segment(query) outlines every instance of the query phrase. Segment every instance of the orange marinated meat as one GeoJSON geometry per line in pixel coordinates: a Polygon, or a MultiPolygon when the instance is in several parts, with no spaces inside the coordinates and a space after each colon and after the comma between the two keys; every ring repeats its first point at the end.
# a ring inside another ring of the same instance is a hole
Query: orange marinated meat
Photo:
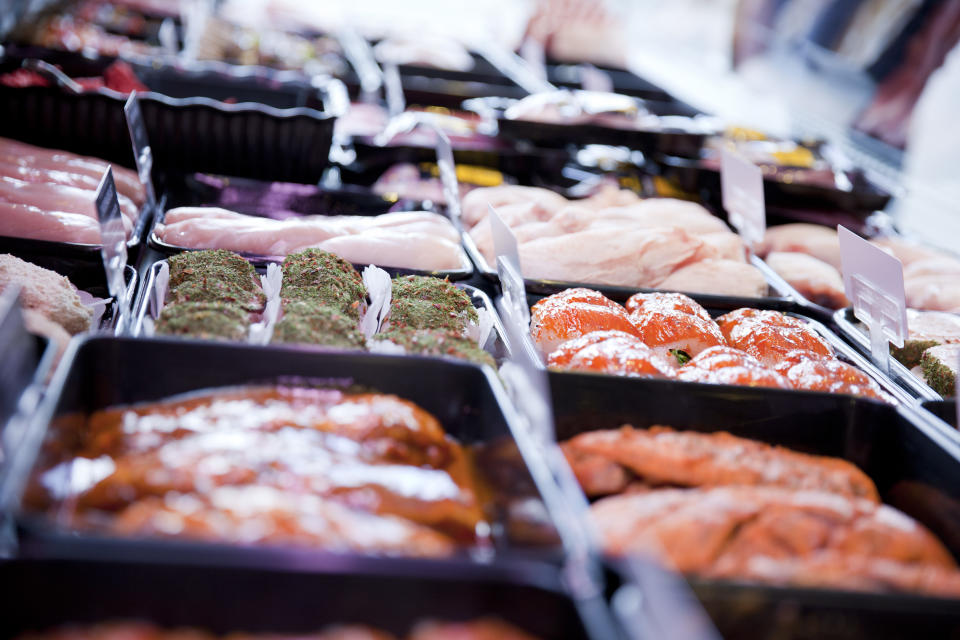
{"type": "Polygon", "coordinates": [[[661,425],[639,430],[625,424],[621,429],[584,432],[562,444],[563,450],[585,492],[592,497],[622,491],[630,482],[639,481],[649,485],[670,485],[690,487],[706,487],[732,485],[767,486],[824,491],[879,501],[877,490],[871,479],[854,465],[842,459],[804,454],[784,448],[734,436],[726,432],[708,433],[675,430],[661,425]]]}
{"type": "Polygon", "coordinates": [[[836,359],[822,359],[818,360],[807,358],[789,366],[784,375],[796,389],[848,394],[889,402],[890,398],[883,392],[877,383],[862,371],[851,365],[836,359]]]}
{"type": "Polygon", "coordinates": [[[717,346],[703,351],[679,369],[677,375],[680,380],[714,384],[727,384],[745,386],[754,386],[789,389],[791,385],[787,379],[778,373],[765,367],[755,358],[744,352],[731,347],[717,346]]]}
{"type": "Polygon", "coordinates": [[[634,335],[638,333],[625,309],[596,291],[583,288],[573,288],[548,297],[536,303],[531,310],[531,335],[544,354],[552,353],[562,342],[585,335],[594,331],[613,330],[621,331],[634,335]]]}
{"type": "Polygon", "coordinates": [[[65,427],[59,441],[74,444],[58,454],[65,460],[45,477],[73,477],[79,469],[87,481],[49,489],[74,511],[71,520],[78,526],[95,526],[107,522],[115,531],[155,535],[178,535],[228,541],[295,542],[317,546],[343,546],[394,553],[405,545],[417,556],[450,551],[454,542],[473,542],[484,517],[474,465],[463,447],[447,435],[434,417],[411,402],[386,394],[343,392],[339,390],[280,386],[216,389],[155,403],[97,411],[84,425],[65,427]],[[363,534],[364,528],[379,528],[385,537],[363,534]]]}
{"type": "Polygon", "coordinates": [[[696,315],[675,311],[650,311],[643,314],[636,314],[631,317],[639,332],[640,339],[662,357],[683,364],[688,359],[711,347],[725,345],[726,341],[715,323],[709,319],[704,319],[696,315]]]}
{"type": "Polygon", "coordinates": [[[768,487],[719,487],[702,489],[668,489],[607,497],[590,507],[607,552],[614,555],[652,553],[665,557],[680,572],[715,578],[736,578],[825,587],[837,586],[870,590],[918,590],[937,595],[960,597],[960,579],[953,559],[940,542],[920,524],[893,508],[867,500],[816,491],[799,491],[768,487]]]}
{"type": "Polygon", "coordinates": [[[803,350],[826,356],[833,356],[833,351],[827,342],[800,320],[775,311],[748,309],[741,309],[717,318],[717,322],[729,345],[755,357],[765,366],[773,367],[787,354],[793,351],[803,350]]]}
{"type": "Polygon", "coordinates": [[[658,355],[635,336],[619,331],[596,331],[563,343],[548,357],[547,365],[552,368],[635,376],[664,377],[673,377],[674,373],[670,363],[658,355]]]}
{"type": "Polygon", "coordinates": [[[696,315],[705,320],[710,320],[710,315],[704,308],[691,298],[681,293],[639,293],[635,294],[628,299],[625,306],[628,313],[632,315],[645,313],[651,311],[676,311],[696,315]]]}

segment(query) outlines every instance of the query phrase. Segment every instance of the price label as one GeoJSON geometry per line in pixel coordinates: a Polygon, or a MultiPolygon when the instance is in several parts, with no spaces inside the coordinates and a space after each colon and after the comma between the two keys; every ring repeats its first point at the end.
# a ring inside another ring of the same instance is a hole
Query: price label
{"type": "Polygon", "coordinates": [[[389,117],[394,117],[404,112],[406,108],[405,97],[399,72],[398,67],[395,63],[386,63],[383,68],[384,84],[389,117]]]}
{"type": "Polygon", "coordinates": [[[442,185],[444,196],[447,203],[447,209],[451,219],[459,231],[462,227],[461,216],[461,206],[458,181],[454,156],[449,137],[439,127],[435,127],[436,137],[436,153],[438,170],[442,185]]]}
{"type": "Polygon", "coordinates": [[[96,207],[101,233],[101,252],[107,279],[108,289],[117,306],[120,323],[126,318],[126,288],[124,272],[127,263],[126,236],[111,167],[108,167],[99,185],[96,196],[96,207]]]}
{"type": "Polygon", "coordinates": [[[610,93],[614,92],[614,85],[610,75],[599,69],[591,64],[586,63],[579,66],[579,76],[582,88],[587,91],[610,93]]]}
{"type": "Polygon", "coordinates": [[[869,328],[871,340],[871,351],[874,360],[885,372],[889,371],[889,342],[900,348],[908,336],[908,329],[902,264],[899,259],[867,241],[842,226],[838,225],[842,270],[846,295],[853,305],[854,315],[869,328]]]}
{"type": "Polygon", "coordinates": [[[762,171],[758,167],[735,152],[723,149],[721,160],[721,182],[723,206],[727,213],[731,224],[739,233],[747,246],[751,249],[763,240],[766,227],[765,206],[762,171]]]}
{"type": "Polygon", "coordinates": [[[155,200],[155,195],[152,183],[152,153],[136,90],[132,91],[124,107],[128,130],[131,141],[139,179],[145,188],[148,203],[153,204],[155,200]]]}

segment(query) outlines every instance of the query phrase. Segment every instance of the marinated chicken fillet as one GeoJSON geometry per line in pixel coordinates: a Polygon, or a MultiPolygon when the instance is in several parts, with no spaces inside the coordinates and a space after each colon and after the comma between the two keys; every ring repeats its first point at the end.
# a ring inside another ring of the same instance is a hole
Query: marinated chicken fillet
{"type": "Polygon", "coordinates": [[[483,517],[470,460],[460,445],[447,436],[434,417],[412,403],[393,396],[290,387],[249,387],[206,392],[168,401],[97,411],[78,433],[61,433],[64,442],[77,442],[72,452],[42,482],[52,497],[69,498],[74,526],[83,528],[107,526],[112,532],[130,535],[178,536],[241,543],[300,544],[342,550],[436,556],[449,553],[457,542],[473,541],[483,517]],[[84,485],[56,486],[56,479],[84,460],[108,461],[101,476],[84,485]]]}
{"type": "Polygon", "coordinates": [[[671,485],[683,487],[711,487],[737,485],[782,487],[790,489],[823,491],[879,502],[878,494],[872,480],[855,466],[841,459],[803,454],[788,449],[734,436],[726,432],[702,433],[691,431],[676,431],[668,427],[656,426],[646,429],[636,429],[628,425],[616,430],[587,431],[563,443],[562,448],[585,492],[591,497],[621,492],[632,482],[642,482],[649,485],[671,485]],[[607,479],[617,475],[623,476],[623,484],[614,487],[607,479]]]}
{"type": "Polygon", "coordinates": [[[896,509],[867,500],[816,491],[799,491],[769,487],[722,487],[706,489],[669,489],[604,498],[593,505],[591,511],[607,552],[614,555],[649,553],[662,556],[680,572],[713,578],[767,579],[761,567],[770,567],[769,578],[780,583],[804,582],[818,586],[840,586],[876,590],[929,589],[928,593],[953,596],[960,595],[954,561],[942,544],[921,525],[896,509]],[[807,562],[825,569],[821,574],[799,568],[807,562]],[[925,580],[918,578],[918,573],[932,576],[925,580]]]}
{"type": "Polygon", "coordinates": [[[539,301],[531,309],[531,336],[544,354],[551,354],[561,343],[574,338],[578,338],[595,331],[608,330],[620,331],[639,337],[639,332],[624,308],[595,291],[583,288],[572,288],[539,301]]]}
{"type": "Polygon", "coordinates": [[[595,331],[562,343],[550,354],[547,360],[548,367],[556,369],[585,371],[630,376],[671,378],[675,375],[670,361],[663,357],[637,337],[621,331],[595,331]]]}

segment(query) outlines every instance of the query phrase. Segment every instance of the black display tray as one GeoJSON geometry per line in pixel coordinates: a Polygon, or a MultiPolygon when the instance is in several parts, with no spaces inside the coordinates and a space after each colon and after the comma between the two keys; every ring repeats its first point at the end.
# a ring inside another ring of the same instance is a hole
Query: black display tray
{"type": "MultiPolygon", "coordinates": [[[[809,453],[840,457],[857,465],[875,481],[884,501],[918,519],[935,532],[955,556],[960,557],[960,447],[921,421],[910,407],[894,407],[844,396],[765,389],[683,384],[671,381],[601,377],[587,374],[550,372],[549,377],[558,442],[590,430],[616,428],[626,423],[642,429],[656,424],[705,432],[724,431],[809,453]]],[[[723,581],[693,579],[693,589],[725,639],[766,637],[793,639],[857,638],[956,637],[960,630],[960,609],[956,601],[908,594],[877,594],[806,588],[787,588],[723,581]]]]}
{"type": "MultiPolygon", "coordinates": [[[[850,191],[794,181],[779,180],[768,177],[764,177],[764,195],[766,205],[773,208],[826,209],[842,212],[854,212],[864,217],[875,211],[884,209],[892,196],[868,180],[862,172],[853,172],[851,176],[853,183],[850,191]]],[[[720,171],[703,165],[702,161],[688,154],[684,157],[674,157],[682,154],[655,155],[653,161],[662,167],[663,176],[675,180],[684,191],[704,194],[718,207],[721,203],[720,171]]]]}
{"type": "Polygon", "coordinates": [[[561,147],[571,144],[577,145],[598,144],[625,147],[649,153],[660,153],[684,157],[694,157],[698,155],[707,137],[706,133],[698,132],[696,127],[685,128],[681,129],[674,126],[665,126],[660,129],[622,129],[591,124],[566,124],[548,123],[500,117],[497,121],[500,135],[508,139],[528,141],[538,146],[549,147],[561,147]]]}
{"type": "MultiPolygon", "coordinates": [[[[921,408],[929,413],[936,419],[947,425],[950,433],[955,433],[957,429],[957,400],[953,398],[941,400],[925,400],[920,403],[921,408]]],[[[956,435],[960,439],[960,432],[956,435]]]]}
{"type": "MultiPolygon", "coordinates": [[[[529,185],[552,184],[562,173],[563,169],[572,159],[568,151],[552,149],[532,149],[528,150],[510,149],[493,151],[454,149],[454,158],[457,165],[470,165],[493,169],[502,173],[505,178],[513,178],[518,184],[529,185]]],[[[355,161],[346,167],[341,167],[342,178],[345,183],[367,186],[371,185],[390,167],[399,163],[436,163],[436,151],[434,147],[398,146],[379,147],[355,140],[352,146],[356,156],[355,161]]]]}
{"type": "MultiPolygon", "coordinates": [[[[196,565],[183,564],[183,558],[160,552],[145,561],[116,560],[106,549],[95,561],[63,561],[15,560],[0,564],[0,589],[6,594],[1,637],[10,639],[28,631],[41,631],[68,624],[85,624],[121,620],[144,620],[168,629],[190,627],[220,634],[231,632],[305,634],[338,624],[365,624],[403,637],[421,619],[463,621],[490,616],[500,618],[542,638],[586,639],[588,634],[573,602],[564,592],[558,572],[542,565],[505,567],[457,563],[442,564],[396,560],[372,563],[358,560],[320,569],[298,565],[296,556],[280,567],[236,568],[198,558],[196,565]]],[[[594,623],[594,638],[616,638],[616,632],[602,618],[594,623]]]]}
{"type": "MultiPolygon", "coordinates": [[[[255,180],[203,175],[187,175],[170,173],[165,182],[167,197],[167,209],[184,206],[209,206],[226,208],[236,212],[255,216],[273,218],[300,215],[377,215],[389,212],[425,210],[438,210],[435,206],[412,200],[399,200],[377,195],[361,188],[328,189],[304,185],[271,183],[255,180]]],[[[432,271],[387,267],[383,268],[393,275],[428,275],[458,280],[469,278],[473,273],[473,265],[464,251],[460,268],[432,271]]],[[[159,239],[154,232],[155,225],[163,222],[165,212],[157,215],[148,235],[148,246],[166,256],[192,250],[167,243],[159,239]]],[[[278,260],[278,256],[263,256],[243,255],[256,265],[278,260]]]]}
{"type": "MultiPolygon", "coordinates": [[[[605,74],[610,78],[615,93],[632,96],[654,101],[671,102],[690,111],[690,115],[697,113],[695,109],[678,101],[661,88],[629,71],[597,65],[592,65],[599,71],[605,74]]],[[[582,88],[581,74],[583,65],[567,63],[548,63],[546,67],[548,81],[556,85],[571,88],[582,88]]]]}
{"type": "MultiPolygon", "coordinates": [[[[243,76],[242,68],[216,63],[190,70],[176,69],[158,61],[156,69],[143,71],[156,86],[140,96],[141,107],[151,146],[156,170],[202,171],[277,180],[314,183],[326,168],[335,117],[306,106],[285,106],[316,94],[316,89],[296,83],[285,85],[274,77],[243,76]],[[197,94],[247,98],[280,104],[278,108],[255,102],[229,104],[197,94]],[[189,97],[164,96],[163,90],[189,97]]],[[[95,148],[97,157],[126,166],[134,165],[123,107],[128,96],[106,88],[75,94],[56,87],[4,87],[0,87],[0,135],[19,138],[30,143],[82,153],[95,148]]],[[[17,69],[25,57],[7,52],[0,63],[0,74],[17,69]]],[[[112,58],[101,58],[85,62],[75,76],[108,66],[112,58]]],[[[50,53],[52,59],[66,61],[57,56],[77,55],[50,53]]],[[[65,64],[64,71],[70,76],[74,69],[65,64]]]]}
{"type": "MultiPolygon", "coordinates": [[[[795,302],[775,299],[768,301],[730,297],[687,294],[705,308],[714,318],[725,313],[744,307],[779,311],[801,319],[818,335],[830,344],[838,358],[860,369],[876,382],[898,405],[913,405],[913,397],[878,369],[867,359],[819,321],[806,315],[804,308],[795,302]]],[[[823,396],[848,401],[889,406],[876,400],[845,395],[814,391],[766,388],[762,391],[774,394],[784,393],[801,397],[816,397],[823,396]]],[[[673,385],[701,387],[719,387],[734,395],[745,387],[664,380],[673,385]]],[[[618,384],[635,382],[642,385],[649,379],[599,374],[585,374],[603,380],[618,380],[618,384]]],[[[531,307],[537,302],[548,296],[527,291],[527,305],[531,307]]],[[[622,305],[630,295],[629,289],[608,297],[622,305]]],[[[585,375],[580,373],[566,372],[551,372],[551,376],[560,375],[585,375]]]]}
{"type": "MultiPolygon", "coordinates": [[[[491,501],[492,545],[488,548],[468,547],[454,557],[524,554],[557,562],[560,549],[552,523],[519,521],[510,517],[509,506],[516,500],[539,500],[541,495],[553,496],[556,489],[544,472],[539,458],[517,450],[512,438],[517,419],[501,385],[491,368],[427,357],[317,351],[171,339],[146,339],[93,337],[73,342],[54,378],[2,486],[4,505],[16,513],[20,496],[35,465],[50,422],[61,414],[84,414],[111,406],[157,400],[195,390],[251,383],[300,382],[339,387],[356,385],[408,399],[436,417],[449,434],[465,445],[482,445],[480,467],[494,490],[491,501]]],[[[82,558],[106,543],[115,553],[137,554],[144,540],[111,537],[93,532],[82,534],[59,527],[43,514],[24,511],[19,516],[24,542],[46,558],[65,554],[82,558]]],[[[347,558],[355,556],[314,551],[318,557],[347,558]]],[[[173,540],[162,544],[175,548],[192,544],[173,540]]],[[[215,549],[221,545],[196,543],[197,547],[215,549]]]]}

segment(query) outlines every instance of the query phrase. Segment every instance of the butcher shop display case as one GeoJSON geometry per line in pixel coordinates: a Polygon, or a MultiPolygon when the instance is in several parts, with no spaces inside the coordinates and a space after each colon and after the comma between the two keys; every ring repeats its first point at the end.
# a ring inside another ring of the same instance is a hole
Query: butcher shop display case
{"type": "MultiPolygon", "coordinates": [[[[960,637],[960,442],[955,397],[960,348],[960,260],[946,230],[912,216],[955,202],[942,158],[953,158],[949,126],[935,155],[873,153],[904,135],[929,67],[944,58],[939,91],[952,81],[945,45],[960,39],[960,13],[934,2],[877,9],[878,2],[628,3],[541,0],[525,3],[220,1],[66,0],[0,3],[0,584],[0,637],[21,640],[284,640],[305,639],[840,640],[960,637]],[[852,310],[857,286],[879,286],[868,273],[851,273],[838,224],[901,262],[907,336],[884,367],[852,310]],[[739,176],[720,160],[729,151],[745,161],[739,176]],[[704,55],[690,70],[677,42],[704,55]],[[108,243],[117,208],[125,239],[108,243]]],[[[938,104],[925,91],[917,113],[938,104]]]]}

